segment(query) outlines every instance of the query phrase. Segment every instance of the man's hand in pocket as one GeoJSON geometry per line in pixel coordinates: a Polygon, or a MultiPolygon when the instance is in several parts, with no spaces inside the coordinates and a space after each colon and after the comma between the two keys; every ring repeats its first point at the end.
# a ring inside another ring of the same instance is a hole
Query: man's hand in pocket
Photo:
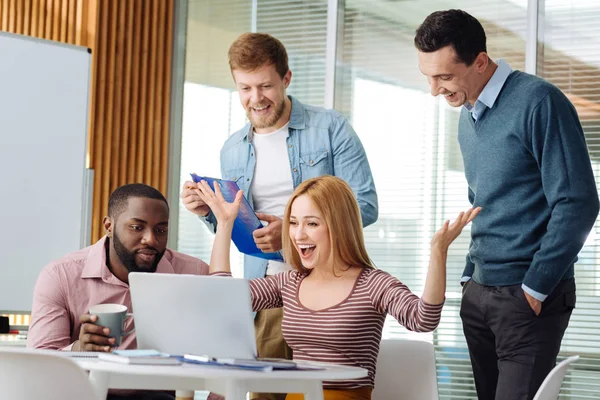
{"type": "Polygon", "coordinates": [[[531,308],[537,316],[541,313],[542,307],[542,302],[536,299],[524,291],[525,298],[526,298],[531,308]]]}

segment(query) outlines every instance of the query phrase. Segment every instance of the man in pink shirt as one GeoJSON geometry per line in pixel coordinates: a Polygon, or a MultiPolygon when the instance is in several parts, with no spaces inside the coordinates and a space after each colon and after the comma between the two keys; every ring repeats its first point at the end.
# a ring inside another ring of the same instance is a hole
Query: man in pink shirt
{"type": "MultiPolygon", "coordinates": [[[[115,339],[110,337],[109,329],[92,323],[98,318],[88,313],[91,306],[104,303],[115,303],[125,305],[131,311],[131,300],[128,282],[129,272],[168,273],[206,275],[209,266],[201,260],[166,248],[168,233],[169,208],[166,199],[158,190],[143,184],[130,184],[118,187],[109,198],[108,216],[103,220],[106,236],[93,245],[70,254],[48,265],[42,270],[34,290],[33,304],[27,346],[33,348],[63,350],[108,352],[115,347],[115,339]]],[[[139,393],[134,396],[124,397],[130,399],[157,399],[170,398],[161,393],[139,393]]],[[[120,349],[137,348],[134,333],[123,338],[120,349]]],[[[124,331],[130,330],[133,322],[129,318],[124,331]]],[[[109,394],[109,398],[121,398],[109,394]]]]}

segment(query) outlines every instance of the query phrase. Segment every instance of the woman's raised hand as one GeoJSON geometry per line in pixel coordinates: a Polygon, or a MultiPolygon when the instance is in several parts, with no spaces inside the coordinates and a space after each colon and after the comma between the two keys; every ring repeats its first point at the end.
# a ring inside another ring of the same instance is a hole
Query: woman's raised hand
{"type": "Polygon", "coordinates": [[[481,210],[481,206],[476,208],[471,208],[465,212],[461,212],[455,221],[452,224],[448,219],[444,224],[434,235],[431,241],[431,248],[437,248],[445,253],[450,245],[460,234],[465,226],[473,220],[481,210]]]}
{"type": "Polygon", "coordinates": [[[219,225],[220,224],[233,223],[238,214],[243,195],[243,191],[239,190],[236,194],[235,200],[231,203],[225,200],[222,195],[219,185],[215,180],[214,185],[214,191],[206,181],[203,180],[198,183],[198,189],[195,190],[201,199],[203,201],[208,205],[215,216],[219,225]]]}

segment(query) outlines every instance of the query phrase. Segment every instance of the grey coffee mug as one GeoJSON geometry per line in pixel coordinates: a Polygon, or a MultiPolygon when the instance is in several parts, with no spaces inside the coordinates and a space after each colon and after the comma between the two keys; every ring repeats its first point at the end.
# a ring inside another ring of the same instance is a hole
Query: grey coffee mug
{"type": "Polygon", "coordinates": [[[96,315],[98,318],[95,324],[109,328],[110,330],[109,336],[116,339],[115,347],[121,344],[122,337],[126,336],[134,332],[134,329],[128,331],[124,331],[124,325],[126,318],[134,315],[127,312],[127,307],[120,304],[99,304],[94,306],[90,307],[89,313],[92,315],[96,315]]]}

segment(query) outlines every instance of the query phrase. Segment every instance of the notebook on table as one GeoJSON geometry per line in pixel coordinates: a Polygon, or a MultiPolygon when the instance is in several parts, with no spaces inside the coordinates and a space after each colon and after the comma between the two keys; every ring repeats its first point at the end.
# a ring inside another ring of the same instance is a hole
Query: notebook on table
{"type": "Polygon", "coordinates": [[[66,357],[71,358],[98,358],[99,354],[103,354],[101,352],[85,351],[56,351],[56,354],[66,357]]]}
{"type": "Polygon", "coordinates": [[[138,365],[180,365],[181,361],[175,357],[171,357],[169,354],[160,352],[156,350],[132,349],[134,350],[115,350],[110,353],[101,353],[98,355],[98,359],[104,361],[117,362],[115,363],[138,365]]]}

